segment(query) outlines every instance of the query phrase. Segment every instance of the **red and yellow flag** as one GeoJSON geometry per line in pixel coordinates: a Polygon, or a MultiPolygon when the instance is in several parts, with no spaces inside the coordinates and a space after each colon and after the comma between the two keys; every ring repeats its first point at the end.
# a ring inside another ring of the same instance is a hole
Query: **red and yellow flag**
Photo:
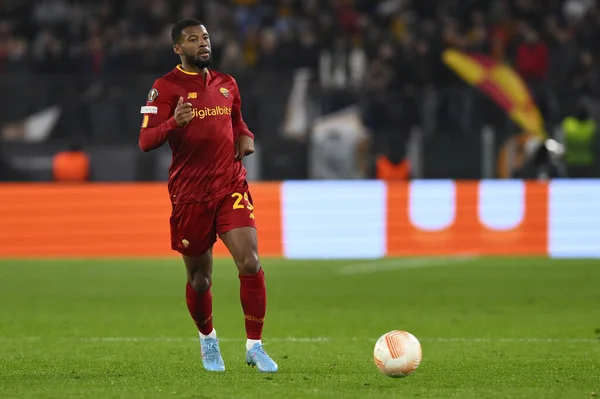
{"type": "Polygon", "coordinates": [[[544,128],[544,121],[526,85],[516,72],[506,64],[500,63],[490,57],[480,54],[467,54],[450,48],[442,53],[442,59],[447,66],[468,83],[490,96],[498,105],[506,111],[510,118],[528,133],[545,139],[547,135],[544,128]]]}

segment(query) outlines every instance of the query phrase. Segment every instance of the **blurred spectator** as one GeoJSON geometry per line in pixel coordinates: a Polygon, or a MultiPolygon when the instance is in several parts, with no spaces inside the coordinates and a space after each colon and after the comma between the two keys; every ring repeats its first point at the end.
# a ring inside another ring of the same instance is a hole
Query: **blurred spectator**
{"type": "Polygon", "coordinates": [[[492,55],[495,59],[512,64],[527,83],[546,120],[548,130],[573,113],[572,104],[585,103],[591,118],[600,119],[600,6],[593,0],[240,0],[45,0],[27,1],[5,0],[0,15],[0,88],[7,101],[0,111],[0,123],[4,126],[41,109],[58,104],[68,109],[60,123],[71,132],[102,141],[122,138],[124,132],[136,132],[139,122],[131,112],[131,104],[141,101],[155,76],[169,71],[177,61],[168,32],[175,20],[194,17],[205,22],[212,38],[214,67],[233,74],[251,101],[244,101],[245,113],[268,134],[277,134],[284,114],[284,96],[289,94],[294,69],[307,67],[312,77],[312,112],[319,116],[353,104],[359,105],[365,122],[374,134],[374,147],[406,142],[411,128],[419,125],[428,135],[443,134],[473,135],[489,122],[498,130],[510,134],[513,130],[506,116],[489,101],[485,101],[441,62],[440,56],[447,47],[492,55]]]}
{"type": "Polygon", "coordinates": [[[595,61],[594,56],[590,51],[585,50],[580,53],[578,62],[573,71],[570,82],[572,87],[578,95],[596,98],[600,97],[600,70],[598,65],[595,61]]]}
{"type": "Polygon", "coordinates": [[[523,27],[523,35],[524,41],[517,47],[516,62],[516,71],[524,78],[527,83],[534,84],[544,83],[547,77],[548,69],[548,47],[542,40],[538,32],[529,26],[523,27]]]}
{"type": "Polygon", "coordinates": [[[54,155],[52,163],[53,177],[55,182],[82,183],[90,180],[90,160],[88,155],[83,151],[79,145],[72,145],[69,149],[58,153],[54,155]]]}
{"type": "Polygon", "coordinates": [[[393,163],[384,155],[379,155],[376,159],[376,178],[382,180],[395,181],[402,180],[406,180],[410,179],[410,165],[409,161],[405,159],[397,164],[393,163]]]}
{"type": "Polygon", "coordinates": [[[594,142],[597,131],[597,125],[595,121],[589,117],[589,113],[584,105],[580,105],[576,113],[572,116],[566,117],[562,124],[562,130],[564,138],[565,148],[565,162],[569,177],[581,178],[585,177],[589,178],[596,177],[595,169],[596,157],[594,153],[594,142]]]}
{"type": "Polygon", "coordinates": [[[3,73],[11,74],[16,73],[28,73],[31,61],[29,54],[29,45],[26,39],[18,37],[11,37],[6,40],[3,54],[0,55],[1,69],[3,73]]]}

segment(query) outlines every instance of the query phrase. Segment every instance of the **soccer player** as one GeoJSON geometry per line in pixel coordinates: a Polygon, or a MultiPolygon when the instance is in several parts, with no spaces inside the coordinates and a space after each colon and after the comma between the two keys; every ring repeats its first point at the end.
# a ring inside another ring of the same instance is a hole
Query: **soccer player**
{"type": "Polygon", "coordinates": [[[246,362],[262,372],[277,372],[278,366],[264,351],[261,339],[266,309],[266,290],[263,270],[259,262],[254,207],[246,179],[246,170],[240,160],[254,152],[254,137],[242,119],[240,95],[236,81],[229,75],[209,69],[211,62],[211,46],[208,32],[201,22],[189,18],[175,24],[171,33],[174,52],[180,56],[181,63],[168,73],[155,81],[141,110],[143,118],[139,136],[139,146],[145,152],[155,149],[168,142],[172,150],[172,160],[169,171],[168,190],[173,209],[170,218],[171,248],[182,254],[187,271],[186,300],[189,312],[199,331],[203,367],[210,371],[225,371],[213,320],[211,288],[212,260],[212,249],[218,235],[228,249],[239,271],[241,304],[244,313],[247,340],[246,349],[246,362]]]}

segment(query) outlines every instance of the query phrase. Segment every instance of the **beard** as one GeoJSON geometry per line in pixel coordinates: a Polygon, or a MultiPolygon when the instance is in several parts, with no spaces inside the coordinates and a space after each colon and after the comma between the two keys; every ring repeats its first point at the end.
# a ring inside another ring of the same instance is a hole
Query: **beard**
{"type": "Polygon", "coordinates": [[[210,66],[212,62],[212,54],[210,54],[208,60],[201,60],[198,54],[192,55],[186,53],[185,55],[184,53],[187,62],[192,65],[200,69],[202,69],[206,68],[210,66]]]}

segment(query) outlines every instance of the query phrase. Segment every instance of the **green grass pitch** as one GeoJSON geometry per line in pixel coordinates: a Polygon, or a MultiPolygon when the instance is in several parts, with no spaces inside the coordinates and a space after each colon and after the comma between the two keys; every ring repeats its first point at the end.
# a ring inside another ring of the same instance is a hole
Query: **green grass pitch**
{"type": "Polygon", "coordinates": [[[237,273],[230,260],[216,260],[213,285],[214,317],[227,370],[221,374],[209,374],[202,369],[196,330],[187,312],[184,297],[184,269],[178,258],[167,259],[87,260],[0,260],[0,398],[323,398],[592,398],[600,394],[600,261],[510,258],[453,259],[412,259],[309,261],[263,259],[268,286],[268,307],[264,338],[267,351],[279,363],[280,373],[266,376],[244,364],[245,339],[237,273]],[[423,360],[419,369],[408,378],[394,379],[380,375],[372,360],[374,340],[392,329],[406,329],[422,340],[423,360]]]}

